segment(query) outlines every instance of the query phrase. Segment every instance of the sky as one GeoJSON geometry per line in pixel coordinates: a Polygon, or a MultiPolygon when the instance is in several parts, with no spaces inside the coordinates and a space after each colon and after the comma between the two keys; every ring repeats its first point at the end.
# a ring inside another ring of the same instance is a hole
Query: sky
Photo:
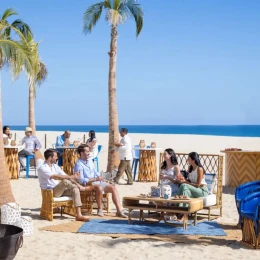
{"type": "MultiPolygon", "coordinates": [[[[216,1],[202,0],[140,0],[144,10],[144,27],[138,39],[135,34],[135,23],[132,19],[119,27],[117,70],[117,101],[120,125],[199,125],[260,124],[259,108],[260,88],[260,0],[220,0],[216,1]]],[[[12,7],[19,13],[19,17],[29,24],[34,33],[36,42],[40,42],[39,50],[42,61],[47,65],[49,74],[46,82],[38,88],[35,103],[36,125],[108,125],[108,54],[110,42],[110,28],[103,15],[91,34],[85,35],[82,31],[82,17],[88,6],[100,0],[46,0],[42,1],[28,0],[2,0],[0,11],[1,15],[7,7],[12,7]]],[[[28,86],[24,72],[16,82],[12,82],[10,74],[5,68],[2,72],[2,97],[3,125],[26,125],[28,121],[28,86]]]]}

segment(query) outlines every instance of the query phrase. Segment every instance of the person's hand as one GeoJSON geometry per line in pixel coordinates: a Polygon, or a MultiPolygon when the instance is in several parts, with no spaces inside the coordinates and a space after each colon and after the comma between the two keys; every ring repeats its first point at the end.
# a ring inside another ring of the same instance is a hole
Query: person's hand
{"type": "Polygon", "coordinates": [[[180,179],[179,182],[180,183],[186,183],[186,180],[183,178],[184,179],[180,179]]]}
{"type": "Polygon", "coordinates": [[[163,180],[167,180],[168,178],[168,176],[163,174],[160,174],[160,179],[163,180]]]}
{"type": "Polygon", "coordinates": [[[76,180],[80,178],[80,174],[81,173],[77,172],[72,176],[73,177],[71,178],[76,180]]]}

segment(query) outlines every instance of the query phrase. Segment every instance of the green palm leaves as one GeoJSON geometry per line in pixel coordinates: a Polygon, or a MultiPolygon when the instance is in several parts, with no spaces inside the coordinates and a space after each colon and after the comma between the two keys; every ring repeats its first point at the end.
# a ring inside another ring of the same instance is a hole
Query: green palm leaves
{"type": "Polygon", "coordinates": [[[137,0],[105,0],[105,1],[92,5],[88,8],[84,14],[83,19],[83,32],[86,34],[91,33],[93,28],[96,24],[100,18],[103,10],[107,11],[105,15],[106,19],[110,25],[116,27],[120,24],[122,24],[130,18],[134,18],[136,26],[136,36],[138,37],[142,29],[143,25],[143,19],[144,13],[142,8],[140,4],[138,4],[137,0]]]}

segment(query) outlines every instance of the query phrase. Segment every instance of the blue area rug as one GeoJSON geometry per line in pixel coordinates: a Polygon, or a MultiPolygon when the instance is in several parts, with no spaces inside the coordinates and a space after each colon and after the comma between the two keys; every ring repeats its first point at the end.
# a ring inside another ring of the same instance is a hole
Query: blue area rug
{"type": "Polygon", "coordinates": [[[93,219],[89,222],[84,223],[78,231],[78,233],[101,234],[142,234],[151,235],[155,234],[170,235],[193,235],[216,236],[226,236],[226,234],[217,222],[209,221],[201,222],[194,226],[193,224],[189,225],[187,230],[183,230],[182,223],[176,227],[170,226],[162,222],[155,224],[151,224],[143,222],[133,222],[132,224],[128,224],[128,220],[119,220],[97,219],[93,219]]]}

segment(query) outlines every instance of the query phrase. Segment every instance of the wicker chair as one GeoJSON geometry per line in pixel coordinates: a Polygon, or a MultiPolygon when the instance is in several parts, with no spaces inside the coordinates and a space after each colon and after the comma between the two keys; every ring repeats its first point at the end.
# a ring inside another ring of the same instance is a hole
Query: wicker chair
{"type": "MultiPolygon", "coordinates": [[[[223,156],[214,154],[201,154],[199,155],[201,163],[207,173],[212,173],[216,174],[216,191],[213,191],[216,197],[216,203],[213,204],[215,205],[208,206],[204,206],[203,209],[208,211],[208,214],[205,214],[208,216],[208,220],[210,220],[218,217],[222,217],[222,193],[223,187],[222,189],[223,167],[223,156]],[[211,214],[211,209],[219,209],[220,213],[218,214],[211,214]]],[[[176,153],[176,154],[180,168],[180,170],[185,171],[189,170],[188,169],[188,165],[187,161],[188,157],[188,154],[184,153],[176,153]]],[[[161,152],[160,157],[159,165],[161,165],[163,161],[163,152],[162,154],[161,152]]],[[[203,213],[197,213],[200,215],[206,215],[203,213]]]]}
{"type": "Polygon", "coordinates": [[[63,197],[57,198],[53,197],[53,190],[51,189],[41,189],[42,197],[42,205],[40,215],[41,218],[51,221],[53,220],[53,210],[56,208],[61,208],[61,217],[63,213],[70,215],[75,216],[75,209],[73,201],[71,197],[63,197]]]}
{"type": "Polygon", "coordinates": [[[260,192],[255,192],[241,200],[239,211],[240,211],[240,215],[242,219],[241,224],[242,222],[242,243],[251,248],[256,249],[260,249],[260,192]]]}
{"type": "MultiPolygon", "coordinates": [[[[86,213],[91,214],[93,213],[93,209],[95,209],[97,208],[96,197],[95,191],[82,191],[80,192],[81,196],[82,208],[82,212],[86,213]]],[[[103,207],[107,212],[108,213],[110,212],[110,208],[109,194],[105,193],[103,196],[102,201],[103,207]]]]}

